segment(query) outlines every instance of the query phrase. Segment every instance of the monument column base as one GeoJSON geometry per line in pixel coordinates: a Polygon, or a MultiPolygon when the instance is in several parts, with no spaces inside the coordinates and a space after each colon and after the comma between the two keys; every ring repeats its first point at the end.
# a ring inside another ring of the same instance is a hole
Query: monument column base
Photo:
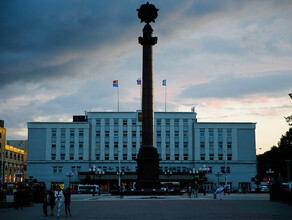
{"type": "Polygon", "coordinates": [[[156,148],[153,146],[142,146],[139,151],[137,161],[137,179],[136,188],[139,189],[151,190],[154,189],[160,189],[159,172],[159,155],[156,148]]]}

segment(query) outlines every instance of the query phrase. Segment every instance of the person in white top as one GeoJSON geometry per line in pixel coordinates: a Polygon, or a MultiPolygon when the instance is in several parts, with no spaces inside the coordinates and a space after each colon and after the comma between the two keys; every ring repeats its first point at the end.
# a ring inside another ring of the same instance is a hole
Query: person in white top
{"type": "Polygon", "coordinates": [[[222,201],[224,192],[224,187],[222,183],[221,182],[217,189],[215,193],[216,194],[220,193],[220,198],[222,201]]]}
{"type": "Polygon", "coordinates": [[[55,192],[55,200],[57,207],[57,217],[59,217],[60,213],[61,206],[64,199],[63,191],[62,191],[60,186],[57,186],[57,190],[55,192]]]}

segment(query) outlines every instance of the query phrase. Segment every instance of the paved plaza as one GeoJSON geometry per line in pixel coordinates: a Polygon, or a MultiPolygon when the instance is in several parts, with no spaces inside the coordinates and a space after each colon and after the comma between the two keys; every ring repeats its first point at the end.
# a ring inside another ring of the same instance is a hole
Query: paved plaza
{"type": "MultiPolygon", "coordinates": [[[[72,195],[72,202],[71,209],[72,215],[71,219],[135,219],[139,220],[143,219],[147,220],[164,219],[266,219],[292,219],[292,206],[278,202],[270,202],[268,194],[236,194],[226,195],[223,200],[213,200],[211,193],[205,196],[199,194],[199,199],[189,198],[185,195],[181,196],[126,196],[122,199],[118,196],[113,196],[104,194],[100,196],[82,195],[72,195]]],[[[22,210],[16,210],[12,208],[0,209],[0,220],[6,220],[31,219],[35,220],[40,219],[55,219],[58,217],[44,217],[42,211],[42,204],[34,204],[33,207],[26,207],[22,210]]],[[[61,215],[59,219],[69,219],[69,217],[65,217],[64,207],[62,207],[61,215]]]]}

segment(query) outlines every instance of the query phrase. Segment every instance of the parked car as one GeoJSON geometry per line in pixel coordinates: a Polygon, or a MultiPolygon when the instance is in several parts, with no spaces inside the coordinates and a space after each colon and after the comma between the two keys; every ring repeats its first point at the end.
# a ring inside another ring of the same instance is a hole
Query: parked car
{"type": "Polygon", "coordinates": [[[261,192],[269,192],[269,187],[267,186],[262,186],[261,188],[261,192]]]}

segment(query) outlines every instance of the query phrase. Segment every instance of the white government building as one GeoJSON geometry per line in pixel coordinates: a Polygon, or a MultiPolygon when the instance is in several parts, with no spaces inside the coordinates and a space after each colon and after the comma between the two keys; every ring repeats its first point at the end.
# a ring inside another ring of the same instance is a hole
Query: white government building
{"type": "MultiPolygon", "coordinates": [[[[141,124],[140,119],[141,111],[135,112],[88,112],[83,116],[73,116],[73,122],[28,122],[28,149],[27,170],[28,176],[46,184],[48,189],[53,184],[60,184],[66,188],[71,182],[71,186],[87,182],[99,184],[103,189],[107,190],[117,187],[119,174],[123,184],[131,188],[135,184],[137,164],[135,160],[141,145],[141,124]],[[96,167],[99,172],[88,172],[91,167],[96,167]],[[120,167],[123,173],[118,173],[120,167]],[[70,173],[73,177],[69,178],[70,173]]],[[[201,181],[203,177],[195,174],[206,169],[205,189],[210,191],[213,183],[221,182],[229,184],[236,190],[244,187],[249,189],[255,185],[250,181],[257,173],[255,137],[255,123],[237,123],[197,122],[195,111],[187,112],[154,112],[154,127],[155,145],[161,158],[160,165],[160,181],[180,182],[182,188],[195,180],[201,181]]]]}

